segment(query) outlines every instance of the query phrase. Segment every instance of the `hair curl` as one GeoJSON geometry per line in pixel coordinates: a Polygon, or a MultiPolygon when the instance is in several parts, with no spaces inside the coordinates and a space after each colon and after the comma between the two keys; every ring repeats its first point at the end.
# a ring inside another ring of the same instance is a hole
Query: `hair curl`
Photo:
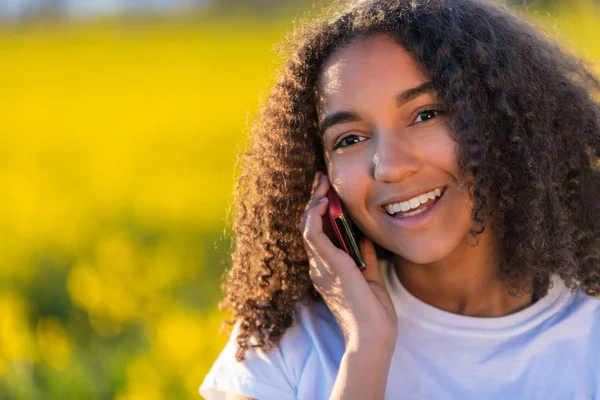
{"type": "Polygon", "coordinates": [[[309,269],[299,227],[315,171],[325,169],[316,112],[316,89],[320,70],[330,53],[356,39],[378,33],[388,34],[410,53],[430,78],[446,111],[448,123],[459,145],[459,169],[471,178],[468,186],[475,200],[471,218],[482,227],[469,233],[476,238],[484,229],[483,212],[501,238],[504,250],[503,274],[513,293],[533,290],[536,297],[546,295],[550,274],[558,273],[569,287],[580,286],[588,295],[600,294],[600,262],[598,253],[600,234],[600,175],[595,165],[600,154],[600,106],[593,96],[600,90],[600,82],[585,64],[516,16],[504,6],[475,0],[369,0],[357,2],[331,19],[319,19],[298,29],[290,40],[294,48],[252,130],[248,151],[240,155],[240,171],[236,186],[235,248],[224,288],[226,292],[220,308],[232,310],[234,322],[239,323],[237,360],[242,360],[249,347],[273,348],[294,320],[294,305],[298,300],[320,301],[309,277],[309,269]],[[534,289],[525,287],[526,277],[533,277],[534,289]]]}

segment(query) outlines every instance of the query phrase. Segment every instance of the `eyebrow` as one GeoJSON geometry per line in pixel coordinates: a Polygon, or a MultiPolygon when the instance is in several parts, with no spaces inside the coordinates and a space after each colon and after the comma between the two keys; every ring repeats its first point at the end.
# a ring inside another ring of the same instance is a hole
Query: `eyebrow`
{"type": "MultiPolygon", "coordinates": [[[[321,124],[320,131],[322,136],[326,131],[328,129],[335,125],[343,123],[360,121],[361,118],[356,111],[340,111],[339,112],[335,112],[326,116],[321,124]]],[[[396,105],[399,107],[419,96],[423,94],[432,92],[435,90],[432,81],[427,81],[413,88],[405,90],[396,96],[396,105]]]]}
{"type": "Polygon", "coordinates": [[[341,112],[336,112],[326,116],[322,122],[320,131],[322,135],[326,132],[326,130],[335,125],[348,122],[353,122],[361,120],[360,116],[354,111],[339,111],[341,112]]]}
{"type": "Polygon", "coordinates": [[[396,96],[396,105],[401,106],[419,96],[426,93],[434,92],[434,87],[432,81],[427,81],[415,87],[402,92],[396,96]]]}

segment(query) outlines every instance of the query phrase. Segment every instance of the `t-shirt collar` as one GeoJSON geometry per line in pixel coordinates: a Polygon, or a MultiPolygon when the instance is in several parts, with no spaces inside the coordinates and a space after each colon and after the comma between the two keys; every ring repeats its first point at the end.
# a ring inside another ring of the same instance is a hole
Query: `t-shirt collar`
{"type": "Polygon", "coordinates": [[[515,313],[500,317],[474,317],[451,313],[432,306],[415,297],[404,288],[397,276],[391,262],[387,261],[380,261],[380,268],[387,288],[393,301],[399,319],[408,318],[421,325],[433,330],[442,330],[448,334],[454,333],[462,335],[485,336],[497,336],[514,335],[530,329],[544,321],[562,307],[574,294],[565,285],[561,278],[557,275],[551,276],[551,286],[546,295],[530,306],[515,313]]]}

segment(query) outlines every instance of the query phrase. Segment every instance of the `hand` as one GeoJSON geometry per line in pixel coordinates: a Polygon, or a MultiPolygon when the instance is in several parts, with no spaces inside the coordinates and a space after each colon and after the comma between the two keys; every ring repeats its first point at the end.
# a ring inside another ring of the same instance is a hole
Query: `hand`
{"type": "Polygon", "coordinates": [[[373,243],[367,237],[361,241],[360,246],[367,269],[362,273],[347,253],[335,246],[322,229],[322,219],[327,211],[328,200],[326,196],[330,183],[327,176],[318,171],[315,177],[311,198],[302,219],[301,226],[304,242],[304,246],[308,256],[310,268],[310,276],[316,288],[335,317],[343,332],[347,346],[364,341],[376,341],[390,347],[395,347],[397,331],[397,315],[380,273],[373,243]]]}

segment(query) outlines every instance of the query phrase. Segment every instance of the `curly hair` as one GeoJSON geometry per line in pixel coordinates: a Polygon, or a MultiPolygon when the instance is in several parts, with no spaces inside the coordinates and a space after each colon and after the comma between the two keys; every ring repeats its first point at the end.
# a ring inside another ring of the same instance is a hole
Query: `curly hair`
{"type": "Polygon", "coordinates": [[[447,120],[459,147],[459,170],[470,178],[467,184],[474,201],[472,220],[480,227],[469,232],[475,239],[486,228],[484,220],[497,232],[505,250],[502,272],[511,294],[530,293],[539,298],[547,293],[551,274],[558,274],[571,289],[578,286],[591,296],[600,293],[600,261],[598,252],[600,235],[600,175],[596,166],[600,151],[600,106],[594,97],[600,90],[600,82],[584,62],[566,52],[503,5],[475,0],[362,0],[333,16],[315,20],[297,29],[289,40],[293,49],[253,127],[247,151],[239,155],[240,170],[235,189],[234,246],[231,265],[224,284],[225,296],[220,306],[233,312],[233,323],[239,323],[237,360],[242,360],[249,347],[273,348],[293,322],[295,302],[321,301],[310,280],[308,263],[298,225],[310,196],[312,179],[316,171],[325,169],[316,108],[316,90],[321,68],[331,52],[358,39],[381,33],[389,35],[412,55],[432,82],[447,115],[447,120]],[[527,277],[533,278],[534,288],[526,286],[527,277]]]}

